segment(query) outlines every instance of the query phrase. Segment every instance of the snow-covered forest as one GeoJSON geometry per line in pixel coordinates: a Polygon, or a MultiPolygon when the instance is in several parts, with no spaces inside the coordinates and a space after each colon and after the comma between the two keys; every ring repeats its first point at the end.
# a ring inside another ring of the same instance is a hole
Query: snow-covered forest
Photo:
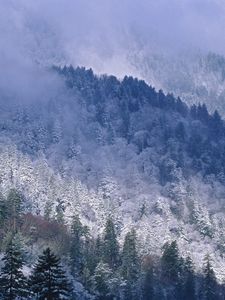
{"type": "Polygon", "coordinates": [[[224,38],[225,18],[225,2],[218,0],[93,0],[0,0],[0,300],[55,300],[59,299],[82,300],[225,300],[225,81],[225,42],[224,38]]]}
{"type": "MultiPolygon", "coordinates": [[[[119,80],[113,76],[96,76],[91,69],[70,67],[54,67],[46,71],[57,81],[56,91],[51,91],[52,97],[42,99],[38,102],[23,102],[5,101],[7,95],[3,95],[0,125],[1,131],[0,157],[2,242],[1,251],[7,254],[16,244],[19,252],[24,253],[23,268],[26,272],[26,281],[31,276],[37,259],[49,246],[54,255],[61,256],[69,286],[74,286],[73,297],[80,299],[95,297],[102,299],[132,299],[138,292],[144,300],[154,294],[155,299],[182,299],[193,292],[199,300],[209,291],[204,288],[208,279],[213,287],[209,286],[219,297],[223,295],[224,266],[224,232],[225,224],[223,200],[225,191],[224,149],[225,145],[224,122],[217,111],[210,115],[205,104],[188,107],[181,99],[154,89],[143,81],[130,77],[119,80]],[[191,291],[186,286],[186,280],[191,280],[191,291]]],[[[35,295],[35,290],[24,291],[35,295]]]]}

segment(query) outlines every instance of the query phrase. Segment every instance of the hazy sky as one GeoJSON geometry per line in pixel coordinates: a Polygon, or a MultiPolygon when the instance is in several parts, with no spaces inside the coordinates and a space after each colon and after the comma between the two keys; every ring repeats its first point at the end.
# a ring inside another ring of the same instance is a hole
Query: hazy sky
{"type": "Polygon", "coordinates": [[[221,0],[0,0],[0,63],[1,71],[9,66],[14,66],[14,71],[10,68],[9,72],[17,72],[21,69],[25,73],[29,74],[29,78],[38,74],[33,74],[33,61],[43,64],[62,63],[84,65],[94,67],[95,71],[114,73],[118,75],[131,72],[127,57],[134,51],[143,51],[141,50],[170,53],[175,55],[181,51],[213,51],[225,54],[225,1],[221,0]]]}

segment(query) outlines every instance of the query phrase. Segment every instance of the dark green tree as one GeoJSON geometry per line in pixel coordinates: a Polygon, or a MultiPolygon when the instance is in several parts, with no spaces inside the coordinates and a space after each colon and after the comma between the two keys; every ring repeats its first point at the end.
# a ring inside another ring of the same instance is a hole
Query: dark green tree
{"type": "Polygon", "coordinates": [[[189,257],[188,256],[184,263],[184,271],[183,269],[184,275],[183,273],[184,279],[183,294],[183,298],[184,300],[188,300],[193,299],[193,300],[197,299],[196,296],[195,277],[195,275],[193,263],[191,258],[189,257]]]}
{"type": "Polygon", "coordinates": [[[23,259],[21,250],[16,243],[13,238],[7,248],[4,256],[2,260],[4,265],[1,271],[0,278],[0,286],[1,292],[3,296],[3,299],[10,300],[16,299],[20,297],[26,299],[28,295],[28,288],[27,281],[22,271],[23,265],[23,259]]]}
{"type": "Polygon", "coordinates": [[[97,266],[94,273],[93,279],[93,283],[94,291],[97,296],[97,299],[100,300],[107,300],[112,299],[112,294],[111,296],[109,282],[112,272],[109,267],[108,264],[101,262],[97,265],[97,266]]]}
{"type": "Polygon", "coordinates": [[[136,280],[137,280],[139,271],[140,269],[140,264],[137,252],[136,243],[136,234],[134,230],[131,230],[133,231],[127,233],[125,237],[122,253],[122,274],[125,280],[132,282],[136,280]]]}
{"type": "Polygon", "coordinates": [[[204,284],[203,288],[205,297],[206,300],[217,300],[218,298],[217,283],[215,275],[210,259],[209,255],[207,255],[204,260],[205,260],[205,263],[203,271],[204,277],[204,284]]]}
{"type": "Polygon", "coordinates": [[[0,194],[0,227],[3,228],[5,223],[7,219],[7,204],[6,199],[2,196],[4,195],[0,194]]]}
{"type": "Polygon", "coordinates": [[[143,300],[153,300],[154,298],[154,282],[153,267],[149,267],[146,271],[144,275],[143,292],[143,300]]]}
{"type": "Polygon", "coordinates": [[[114,270],[118,267],[119,259],[119,247],[116,234],[115,226],[111,218],[109,218],[106,223],[105,229],[104,232],[102,249],[103,251],[103,256],[104,262],[108,264],[110,268],[114,270]]]}
{"type": "Polygon", "coordinates": [[[34,268],[33,272],[30,278],[30,285],[33,293],[37,299],[42,300],[55,300],[70,299],[71,287],[62,268],[60,264],[60,259],[55,256],[49,248],[45,249],[42,255],[40,255],[37,263],[34,268]]]}
{"type": "Polygon", "coordinates": [[[136,240],[136,233],[133,229],[132,231],[127,233],[125,237],[124,244],[123,246],[121,260],[122,260],[121,273],[122,276],[125,281],[124,292],[124,299],[135,299],[138,297],[137,292],[138,294],[137,283],[140,272],[140,263],[137,251],[136,240]]]}
{"type": "Polygon", "coordinates": [[[166,243],[163,248],[163,254],[161,260],[162,274],[162,278],[168,288],[169,294],[169,299],[180,299],[182,294],[182,280],[181,276],[182,266],[182,259],[180,258],[177,243],[178,242],[174,241],[170,243],[166,243]]]}
{"type": "Polygon", "coordinates": [[[9,225],[12,231],[13,229],[14,233],[17,229],[21,219],[22,213],[22,207],[23,201],[22,197],[19,192],[15,189],[11,189],[7,197],[7,205],[8,215],[9,225]]]}
{"type": "Polygon", "coordinates": [[[83,264],[83,254],[84,240],[84,236],[86,233],[86,231],[81,222],[79,216],[75,215],[73,218],[71,228],[71,239],[70,252],[71,266],[71,270],[73,274],[79,274],[82,272],[83,264]]]}

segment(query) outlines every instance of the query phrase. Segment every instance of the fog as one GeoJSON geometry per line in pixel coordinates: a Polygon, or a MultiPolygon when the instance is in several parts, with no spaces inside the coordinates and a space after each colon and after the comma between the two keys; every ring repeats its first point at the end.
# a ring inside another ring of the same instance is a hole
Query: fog
{"type": "Polygon", "coordinates": [[[21,97],[33,97],[34,89],[30,87],[34,81],[39,91],[35,97],[39,97],[40,91],[53,81],[48,82],[39,67],[44,66],[70,64],[91,67],[98,73],[112,73],[120,77],[129,73],[135,75],[135,71],[129,61],[129,56],[140,51],[161,53],[175,56],[185,52],[210,51],[225,54],[225,6],[224,1],[210,0],[92,0],[0,0],[0,87],[3,91],[8,87],[9,81],[16,94],[20,89],[21,97]]]}

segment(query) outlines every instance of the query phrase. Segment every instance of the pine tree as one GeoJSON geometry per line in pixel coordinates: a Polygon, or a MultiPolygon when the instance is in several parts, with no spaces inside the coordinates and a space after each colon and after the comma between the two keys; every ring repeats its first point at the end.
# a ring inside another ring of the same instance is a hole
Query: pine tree
{"type": "Polygon", "coordinates": [[[71,229],[71,241],[70,252],[71,266],[71,270],[73,274],[80,274],[82,270],[83,266],[83,241],[82,239],[85,233],[86,233],[81,223],[79,216],[75,215],[73,218],[71,229]]]}
{"type": "Polygon", "coordinates": [[[53,300],[66,299],[70,299],[70,285],[60,264],[60,259],[55,256],[51,251],[50,248],[47,248],[39,258],[31,276],[30,281],[31,286],[33,294],[40,300],[53,300]]]}
{"type": "Polygon", "coordinates": [[[97,295],[97,299],[99,300],[103,300],[112,299],[111,295],[110,294],[109,281],[112,274],[112,272],[109,267],[108,264],[101,262],[96,266],[95,273],[94,272],[93,280],[94,290],[97,295]]]}
{"type": "Polygon", "coordinates": [[[136,234],[134,230],[131,230],[133,231],[127,233],[125,237],[121,258],[122,259],[121,274],[123,278],[125,281],[123,292],[124,296],[123,295],[124,299],[128,300],[135,299],[138,297],[137,292],[138,294],[137,283],[140,270],[140,263],[137,252],[136,243],[136,234]]]}
{"type": "Polygon", "coordinates": [[[14,189],[11,189],[7,197],[8,213],[9,225],[11,229],[15,232],[17,229],[21,217],[22,211],[22,198],[20,194],[14,189]]]}
{"type": "Polygon", "coordinates": [[[0,227],[3,227],[5,223],[5,222],[7,219],[7,203],[5,199],[1,193],[0,196],[0,227]]]}
{"type": "Polygon", "coordinates": [[[171,282],[175,282],[178,280],[180,268],[180,260],[179,256],[178,247],[176,241],[173,241],[171,244],[167,243],[164,245],[163,249],[164,249],[161,261],[162,265],[162,270],[163,276],[167,281],[171,282]]]}
{"type": "Polygon", "coordinates": [[[184,300],[188,300],[192,299],[195,300],[196,298],[195,279],[195,277],[193,263],[190,257],[187,257],[184,264],[184,281],[183,294],[183,298],[184,300]]]}
{"type": "Polygon", "coordinates": [[[103,257],[105,262],[108,263],[108,264],[111,269],[115,269],[118,265],[119,259],[119,246],[117,240],[115,226],[111,218],[109,218],[106,223],[103,240],[103,257]]]}
{"type": "Polygon", "coordinates": [[[181,298],[182,290],[182,281],[181,274],[182,260],[179,256],[178,246],[176,241],[173,241],[171,244],[167,243],[165,244],[163,248],[164,248],[163,254],[161,260],[162,274],[164,282],[168,285],[168,289],[170,295],[172,292],[172,295],[173,299],[177,299],[179,300],[181,298]],[[173,288],[171,291],[171,287],[173,288]]]}
{"type": "Polygon", "coordinates": [[[139,270],[140,266],[136,247],[136,234],[134,230],[131,230],[133,231],[127,233],[125,237],[122,253],[122,274],[125,280],[127,280],[130,282],[137,280],[139,270]]]}
{"type": "Polygon", "coordinates": [[[208,254],[205,258],[205,264],[203,272],[204,274],[204,289],[205,299],[208,300],[216,300],[218,299],[217,290],[217,284],[215,274],[213,268],[211,264],[209,255],[208,254]]]}
{"type": "Polygon", "coordinates": [[[151,266],[146,272],[144,277],[143,294],[143,300],[153,300],[154,298],[154,290],[153,273],[153,269],[151,266]]]}
{"type": "Polygon", "coordinates": [[[23,260],[21,251],[18,247],[13,238],[7,248],[4,256],[2,260],[4,265],[1,271],[0,280],[1,291],[5,300],[12,300],[20,297],[25,299],[28,294],[28,290],[27,281],[25,277],[22,272],[23,260]]]}

